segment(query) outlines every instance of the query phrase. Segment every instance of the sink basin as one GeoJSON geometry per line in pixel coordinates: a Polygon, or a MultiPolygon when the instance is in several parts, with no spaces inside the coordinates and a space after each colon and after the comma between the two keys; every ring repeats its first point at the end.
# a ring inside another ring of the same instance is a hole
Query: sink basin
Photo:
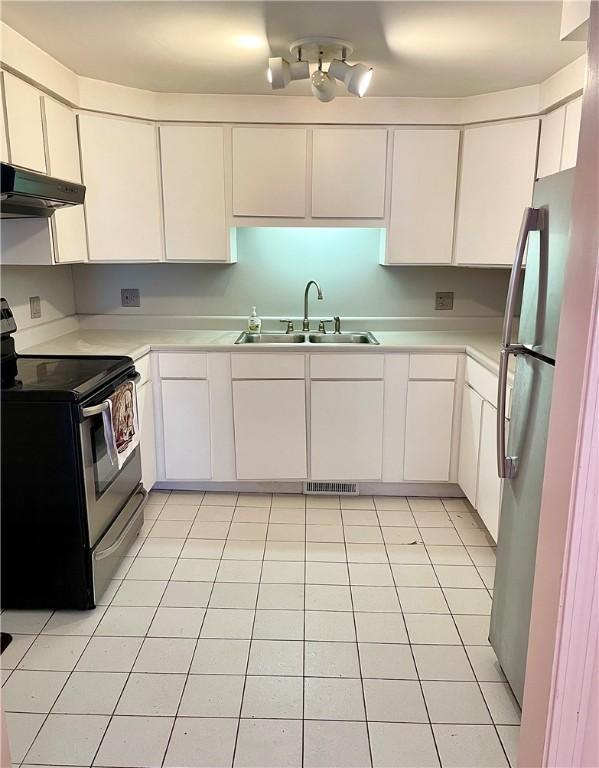
{"type": "Polygon", "coordinates": [[[244,331],[235,342],[235,344],[284,344],[305,343],[305,335],[302,333],[292,333],[288,334],[274,333],[251,333],[244,331]]]}
{"type": "Polygon", "coordinates": [[[314,343],[339,344],[379,344],[373,334],[367,331],[361,332],[343,332],[338,334],[330,333],[306,333],[302,332],[294,333],[277,333],[273,332],[255,333],[243,331],[234,344],[291,344],[314,343]]]}
{"type": "Polygon", "coordinates": [[[309,336],[309,343],[315,343],[340,344],[380,344],[371,332],[342,332],[338,334],[326,333],[311,333],[309,336]]]}

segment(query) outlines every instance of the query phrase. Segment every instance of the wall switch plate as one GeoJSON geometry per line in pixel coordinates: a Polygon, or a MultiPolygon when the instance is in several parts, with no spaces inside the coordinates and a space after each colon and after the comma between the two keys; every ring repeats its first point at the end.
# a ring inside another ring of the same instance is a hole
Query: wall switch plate
{"type": "Polygon", "coordinates": [[[453,310],[454,292],[435,292],[435,310],[453,310]]]}
{"type": "Polygon", "coordinates": [[[41,300],[39,296],[33,296],[29,297],[30,307],[30,317],[33,319],[38,319],[42,317],[41,300]]]}
{"type": "Polygon", "coordinates": [[[137,288],[122,288],[121,291],[121,307],[140,307],[140,290],[137,288]]]}

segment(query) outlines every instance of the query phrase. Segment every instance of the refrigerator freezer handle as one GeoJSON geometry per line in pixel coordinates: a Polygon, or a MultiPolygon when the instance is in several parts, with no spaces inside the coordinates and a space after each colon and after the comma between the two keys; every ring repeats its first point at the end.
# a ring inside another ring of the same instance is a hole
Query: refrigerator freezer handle
{"type": "Polygon", "coordinates": [[[512,334],[513,324],[519,293],[523,265],[529,232],[542,230],[544,217],[542,209],[527,207],[524,211],[516,248],[516,252],[511,272],[505,311],[502,336],[502,348],[509,348],[512,342],[512,334]]]}
{"type": "Polygon", "coordinates": [[[498,476],[501,478],[512,478],[515,476],[517,467],[517,458],[506,456],[506,402],[508,366],[510,351],[505,348],[501,350],[500,357],[498,384],[497,417],[497,427],[496,431],[497,441],[497,460],[498,476]]]}

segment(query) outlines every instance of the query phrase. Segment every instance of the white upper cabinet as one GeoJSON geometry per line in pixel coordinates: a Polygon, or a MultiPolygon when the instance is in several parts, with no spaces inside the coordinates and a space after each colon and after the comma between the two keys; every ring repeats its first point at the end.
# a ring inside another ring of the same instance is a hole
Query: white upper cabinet
{"type": "Polygon", "coordinates": [[[531,204],[535,176],[539,123],[537,118],[501,124],[468,128],[464,132],[455,253],[456,264],[492,266],[512,265],[524,208],[531,204]]]}
{"type": "Polygon", "coordinates": [[[79,124],[83,181],[86,185],[86,212],[90,261],[159,261],[162,257],[161,199],[160,192],[156,128],[152,123],[88,114],[79,114],[79,124]]]}
{"type": "Polygon", "coordinates": [[[582,105],[582,96],[568,103],[565,107],[565,116],[560,169],[565,170],[576,166],[577,162],[577,155],[581,121],[582,105]]]}
{"type": "Polygon", "coordinates": [[[232,131],[233,199],[233,216],[304,218],[306,213],[307,131],[303,128],[234,127],[232,131]]]}
{"type": "Polygon", "coordinates": [[[7,120],[7,129],[10,153],[10,162],[18,166],[45,173],[46,169],[42,115],[42,107],[41,94],[34,88],[10,74],[3,72],[5,101],[7,120]]]}
{"type": "Polygon", "coordinates": [[[393,161],[390,222],[388,231],[386,264],[426,264],[431,263],[450,264],[452,256],[460,131],[456,129],[436,130],[411,129],[393,131],[393,161]]]}
{"type": "MultiPolygon", "coordinates": [[[[55,177],[80,183],[81,175],[76,116],[70,108],[44,96],[44,110],[46,134],[47,169],[49,174],[55,177]]],[[[77,205],[56,211],[50,220],[52,229],[55,261],[61,263],[83,262],[87,260],[87,248],[84,209],[83,205],[77,205]]]]}
{"type": "Polygon", "coordinates": [[[207,126],[162,125],[160,129],[160,137],[165,240],[165,254],[167,260],[225,262],[229,260],[225,198],[224,128],[207,126]]]}
{"type": "Polygon", "coordinates": [[[562,5],[562,9],[560,31],[560,39],[571,41],[586,41],[588,36],[588,23],[590,15],[590,8],[591,4],[590,0],[563,0],[562,5]]]}
{"type": "Polygon", "coordinates": [[[6,124],[5,120],[4,97],[3,73],[0,72],[0,160],[4,163],[9,161],[6,124]]]}
{"type": "Polygon", "coordinates": [[[365,128],[351,129],[342,128],[336,129],[316,128],[313,133],[312,204],[312,216],[327,218],[383,218],[385,214],[385,190],[387,147],[387,129],[369,129],[365,128]]]}
{"type": "Polygon", "coordinates": [[[560,171],[566,109],[564,105],[542,117],[537,170],[537,177],[542,178],[560,171]]]}

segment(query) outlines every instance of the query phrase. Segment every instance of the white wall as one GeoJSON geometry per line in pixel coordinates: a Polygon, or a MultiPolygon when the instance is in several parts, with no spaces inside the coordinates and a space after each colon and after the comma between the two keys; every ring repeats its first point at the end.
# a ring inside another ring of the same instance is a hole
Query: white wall
{"type": "Polygon", "coordinates": [[[434,316],[434,291],[455,291],[454,311],[437,313],[439,317],[501,316],[504,310],[509,271],[450,267],[383,267],[378,264],[379,236],[377,229],[321,229],[247,228],[238,231],[238,263],[230,266],[209,264],[77,265],[73,266],[77,312],[90,314],[191,315],[247,315],[254,304],[262,316],[301,316],[303,309],[303,290],[308,279],[316,279],[321,283],[326,300],[317,303],[311,296],[311,315],[327,317],[337,314],[356,317],[434,316]],[[140,288],[141,308],[125,309],[120,306],[120,288],[140,288]]]}
{"type": "Polygon", "coordinates": [[[1,295],[7,299],[13,312],[19,330],[31,328],[75,314],[75,305],[72,270],[67,264],[59,266],[1,266],[0,271],[0,281],[1,295]],[[30,296],[40,296],[43,316],[39,319],[31,319],[29,300],[30,296]]]}

